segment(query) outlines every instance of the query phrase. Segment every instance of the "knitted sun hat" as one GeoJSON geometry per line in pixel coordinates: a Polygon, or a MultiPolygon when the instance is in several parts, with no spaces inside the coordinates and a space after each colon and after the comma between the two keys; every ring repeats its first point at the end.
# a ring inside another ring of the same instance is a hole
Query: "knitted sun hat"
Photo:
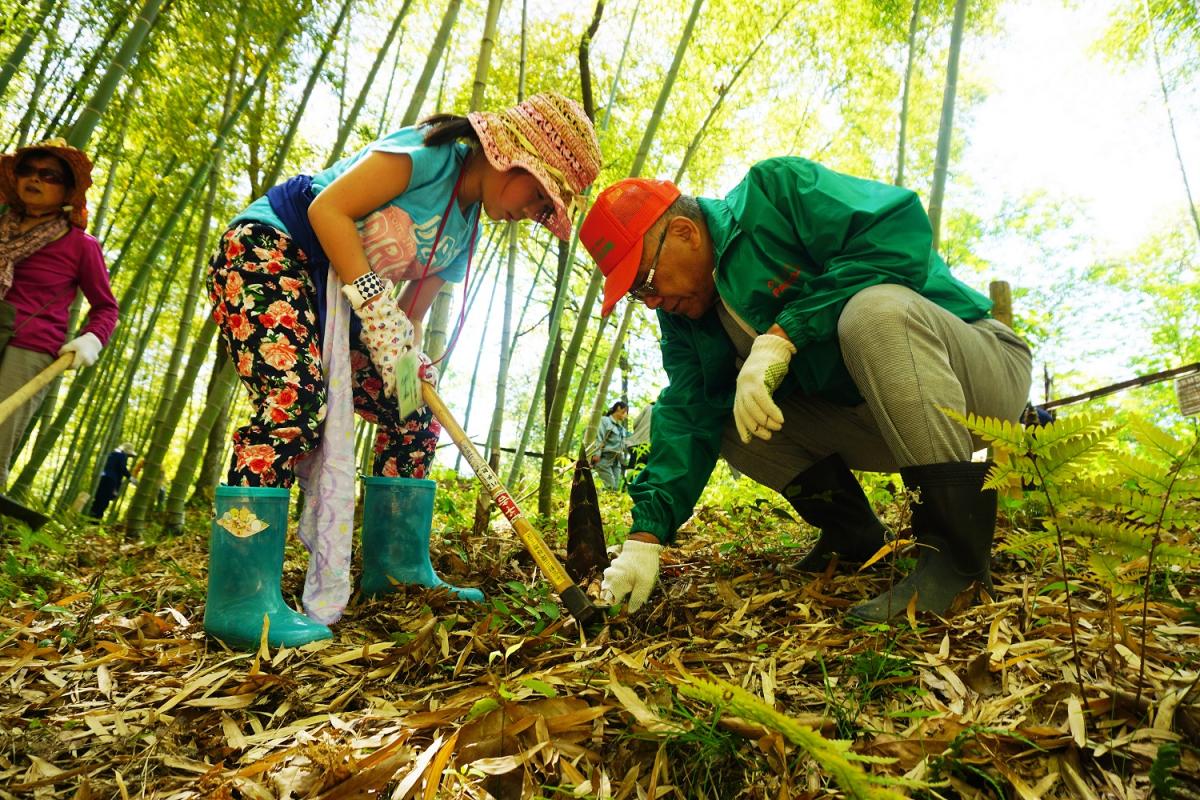
{"type": "Polygon", "coordinates": [[[598,142],[592,125],[580,104],[557,93],[539,93],[512,107],[494,112],[473,112],[467,115],[469,122],[479,137],[484,152],[491,165],[501,171],[520,167],[535,177],[553,201],[555,213],[542,223],[559,238],[565,240],[570,236],[573,216],[578,212],[578,197],[595,179],[601,166],[598,142]]]}
{"type": "Polygon", "coordinates": [[[13,153],[0,155],[0,203],[22,208],[16,189],[16,169],[23,158],[31,153],[44,152],[59,158],[68,166],[74,178],[74,186],[68,190],[63,207],[73,225],[86,229],[87,221],[86,192],[92,183],[92,163],[86,154],[80,150],[67,144],[64,139],[54,138],[20,148],[13,153]]]}

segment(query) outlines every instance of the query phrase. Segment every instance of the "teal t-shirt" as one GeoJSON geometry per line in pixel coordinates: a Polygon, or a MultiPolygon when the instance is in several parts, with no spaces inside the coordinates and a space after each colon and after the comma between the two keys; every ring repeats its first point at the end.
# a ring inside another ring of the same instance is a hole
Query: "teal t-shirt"
{"type": "MultiPolygon", "coordinates": [[[[449,213],[428,275],[436,274],[447,282],[461,282],[465,276],[472,235],[478,224],[478,203],[463,212],[457,203],[449,202],[463,164],[471,149],[459,142],[429,148],[423,142],[424,130],[410,126],[389,134],[313,176],[312,191],[317,194],[370,153],[375,151],[408,155],[412,162],[412,174],[406,191],[356,222],[368,260],[376,273],[397,282],[420,279],[448,204],[449,213]]],[[[288,232],[264,195],[256,200],[235,218],[234,223],[257,222],[288,232]]]]}

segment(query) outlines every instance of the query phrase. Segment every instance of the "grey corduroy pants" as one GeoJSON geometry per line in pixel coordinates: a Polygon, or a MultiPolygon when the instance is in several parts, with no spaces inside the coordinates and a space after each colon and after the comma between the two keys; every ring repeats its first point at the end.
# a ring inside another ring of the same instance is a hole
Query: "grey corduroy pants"
{"type": "MultiPolygon", "coordinates": [[[[1031,382],[1032,360],[1029,348],[1010,328],[991,318],[969,324],[908,288],[888,283],[863,290],[850,299],[839,319],[838,334],[843,359],[865,402],[855,407],[842,406],[799,394],[774,398],[784,415],[784,425],[768,442],[755,438],[743,445],[731,418],[723,434],[722,454],[732,466],[764,485],[780,491],[807,467],[836,452],[848,466],[856,470],[890,472],[909,466],[970,460],[972,453],[984,445],[939,410],[943,407],[1016,422],[1025,406],[1031,382]]],[[[754,338],[721,305],[718,312],[742,359],[747,356],[754,338]]]]}
{"type": "MultiPolygon", "coordinates": [[[[44,353],[11,346],[5,347],[0,362],[0,399],[8,398],[54,361],[54,357],[44,353]]],[[[45,386],[31,399],[15,410],[9,418],[0,424],[0,492],[7,486],[9,469],[17,445],[24,434],[26,428],[41,404],[49,388],[45,386]]]]}

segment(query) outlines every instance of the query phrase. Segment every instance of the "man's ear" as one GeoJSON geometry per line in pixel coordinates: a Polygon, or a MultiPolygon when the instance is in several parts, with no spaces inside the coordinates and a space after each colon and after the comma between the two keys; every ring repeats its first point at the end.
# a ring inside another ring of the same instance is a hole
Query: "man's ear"
{"type": "Polygon", "coordinates": [[[693,249],[701,244],[703,240],[698,224],[695,221],[683,216],[676,216],[669,221],[668,226],[673,235],[685,242],[693,249]]]}

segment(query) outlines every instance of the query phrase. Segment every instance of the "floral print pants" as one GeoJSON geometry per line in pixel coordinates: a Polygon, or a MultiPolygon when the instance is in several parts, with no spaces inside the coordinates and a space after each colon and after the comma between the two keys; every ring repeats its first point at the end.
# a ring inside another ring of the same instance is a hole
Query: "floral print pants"
{"type": "MultiPolygon", "coordinates": [[[[316,447],[327,406],[315,307],[316,292],[303,266],[306,257],[286,233],[261,223],[236,224],[224,233],[217,253],[210,261],[206,284],[220,336],[255,407],[250,422],[233,434],[233,454],[227,478],[228,485],[289,487],[293,484],[295,460],[316,447]]],[[[426,478],[442,428],[426,406],[402,420],[394,400],[384,396],[382,381],[362,343],[352,335],[350,356],[355,413],[378,426],[373,472],[378,476],[426,478]]]]}

